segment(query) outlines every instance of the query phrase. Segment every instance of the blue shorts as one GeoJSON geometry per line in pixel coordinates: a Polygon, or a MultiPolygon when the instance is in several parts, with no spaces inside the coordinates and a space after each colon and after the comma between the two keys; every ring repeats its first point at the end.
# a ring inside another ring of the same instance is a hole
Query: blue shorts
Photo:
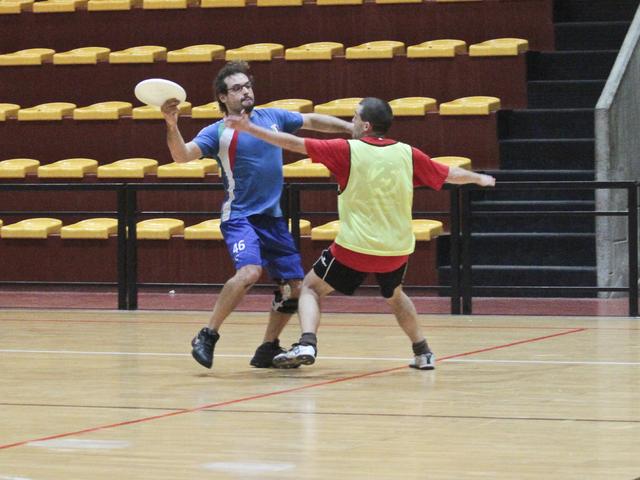
{"type": "Polygon", "coordinates": [[[288,228],[286,220],[282,217],[274,217],[266,215],[253,215],[248,217],[227,220],[220,225],[229,252],[237,270],[246,265],[259,265],[266,269],[270,277],[275,280],[303,279],[304,275],[301,263],[301,258],[288,228]]]}

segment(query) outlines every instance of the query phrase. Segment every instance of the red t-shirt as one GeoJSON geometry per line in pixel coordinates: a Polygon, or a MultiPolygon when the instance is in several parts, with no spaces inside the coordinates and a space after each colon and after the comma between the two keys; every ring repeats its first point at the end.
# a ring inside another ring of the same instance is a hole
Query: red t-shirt
{"type": "MultiPolygon", "coordinates": [[[[324,164],[335,176],[341,191],[345,188],[348,182],[350,171],[350,149],[347,139],[338,139],[324,140],[305,138],[305,146],[312,162],[324,164]]],[[[345,248],[333,243],[330,248],[332,255],[341,263],[355,270],[363,272],[389,272],[400,268],[408,259],[408,255],[398,256],[376,256],[359,253],[345,248]]],[[[412,146],[413,166],[413,180],[414,186],[424,185],[437,190],[441,189],[449,173],[449,167],[432,161],[430,157],[420,150],[412,146]]],[[[367,137],[360,139],[369,144],[382,146],[397,143],[395,140],[375,137],[367,137]]]]}

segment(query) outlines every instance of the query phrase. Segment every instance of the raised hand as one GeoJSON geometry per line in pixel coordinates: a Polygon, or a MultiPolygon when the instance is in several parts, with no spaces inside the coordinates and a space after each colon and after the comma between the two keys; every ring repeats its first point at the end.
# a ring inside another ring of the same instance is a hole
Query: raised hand
{"type": "Polygon", "coordinates": [[[179,111],[178,106],[180,102],[178,99],[168,99],[161,107],[161,111],[163,115],[168,126],[172,126],[173,127],[177,126],[178,121],[179,111]]]}

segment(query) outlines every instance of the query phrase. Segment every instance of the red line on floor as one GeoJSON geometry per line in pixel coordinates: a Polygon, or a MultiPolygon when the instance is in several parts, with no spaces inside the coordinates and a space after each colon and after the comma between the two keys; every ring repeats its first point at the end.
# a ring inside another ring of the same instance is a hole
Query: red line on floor
{"type": "MultiPolygon", "coordinates": [[[[0,450],[21,446],[29,443],[40,442],[114,428],[136,424],[214,408],[255,400],[338,383],[369,377],[406,369],[408,366],[401,366],[335,379],[267,393],[199,406],[192,408],[169,412],[168,413],[105,425],[28,440],[8,444],[0,445],[0,450]]],[[[577,328],[549,335],[537,337],[462,353],[443,357],[441,361],[510,347],[576,333],[589,330],[585,328],[577,328]]]]}

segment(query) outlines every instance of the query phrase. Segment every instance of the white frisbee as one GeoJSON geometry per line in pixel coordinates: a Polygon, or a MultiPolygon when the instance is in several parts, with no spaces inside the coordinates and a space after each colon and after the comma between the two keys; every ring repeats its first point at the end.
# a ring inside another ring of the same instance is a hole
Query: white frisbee
{"type": "Polygon", "coordinates": [[[182,86],[172,81],[159,78],[151,78],[139,82],[136,86],[134,92],[137,99],[146,104],[160,107],[168,100],[174,98],[183,103],[186,99],[186,92],[182,86]]]}

